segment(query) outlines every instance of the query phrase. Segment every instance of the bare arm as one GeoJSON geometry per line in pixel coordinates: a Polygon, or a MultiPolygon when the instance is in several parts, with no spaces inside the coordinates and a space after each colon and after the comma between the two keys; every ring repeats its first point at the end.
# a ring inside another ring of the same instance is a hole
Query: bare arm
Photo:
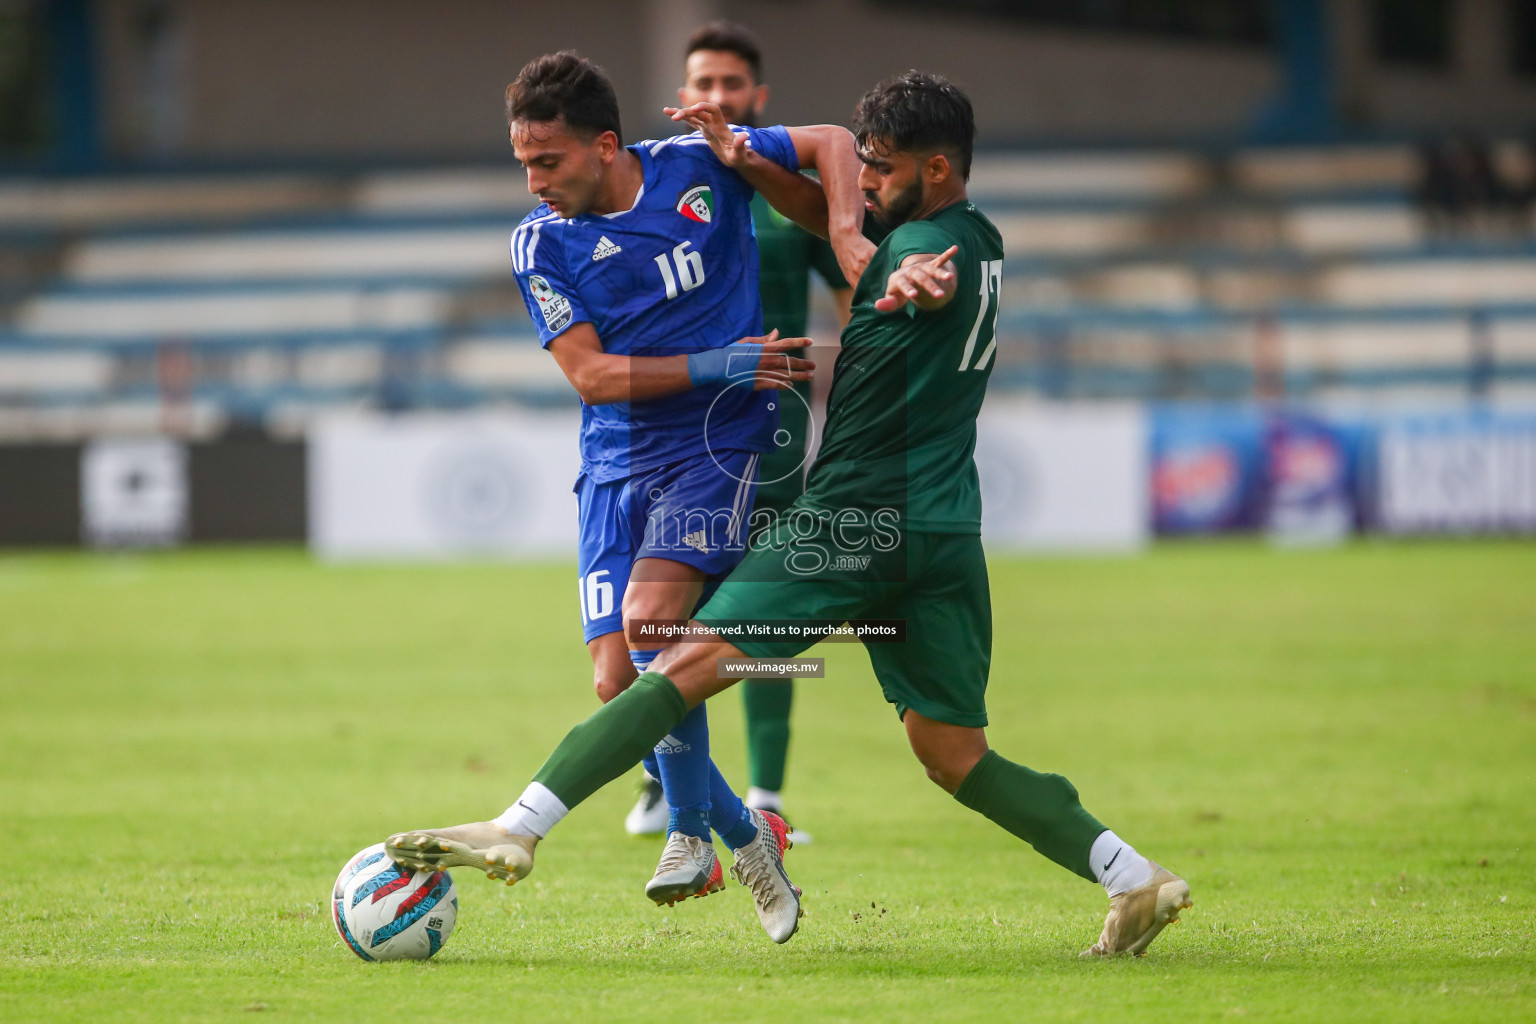
{"type": "Polygon", "coordinates": [[[827,197],[820,183],[806,175],[792,171],[750,150],[739,169],[744,178],[779,212],[799,226],[823,239],[828,238],[829,230],[827,197]]]}
{"type": "Polygon", "coordinates": [[[805,177],[790,172],[747,147],[747,135],[733,133],[716,104],[704,102],[683,108],[664,108],[673,120],[684,122],[699,130],[721,161],[736,170],[776,208],[802,227],[830,241],[847,280],[857,281],[875,248],[862,234],[864,203],[858,180],[862,165],[855,148],[852,134],[846,129],[832,124],[786,128],[801,168],[818,170],[825,210],[817,210],[812,195],[790,179],[805,177]]]}
{"type": "MultiPolygon", "coordinates": [[[[548,349],[585,404],[596,405],[661,398],[693,389],[687,355],[644,357],[605,353],[593,324],[580,321],[551,341],[548,349]]],[[[773,332],[768,337],[740,339],[763,344],[763,353],[753,376],[754,390],[790,388],[794,381],[812,379],[814,363],[782,354],[811,344],[806,338],[781,339],[773,332]]]]}
{"type": "Polygon", "coordinates": [[[858,187],[862,163],[857,154],[852,133],[835,124],[787,128],[801,167],[818,170],[827,206],[828,237],[848,282],[857,282],[875,248],[862,234],[865,207],[863,191],[858,187]]]}

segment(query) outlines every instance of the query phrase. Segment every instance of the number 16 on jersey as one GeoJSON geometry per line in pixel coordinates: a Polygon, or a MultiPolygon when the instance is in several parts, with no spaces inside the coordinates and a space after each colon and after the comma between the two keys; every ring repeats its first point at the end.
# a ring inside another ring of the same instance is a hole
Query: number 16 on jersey
{"type": "Polygon", "coordinates": [[[668,254],[656,255],[654,261],[660,269],[666,291],[666,296],[669,300],[677,298],[680,293],[692,290],[704,282],[705,274],[702,254],[697,251],[687,251],[692,243],[686,240],[674,247],[669,258],[668,254]]]}

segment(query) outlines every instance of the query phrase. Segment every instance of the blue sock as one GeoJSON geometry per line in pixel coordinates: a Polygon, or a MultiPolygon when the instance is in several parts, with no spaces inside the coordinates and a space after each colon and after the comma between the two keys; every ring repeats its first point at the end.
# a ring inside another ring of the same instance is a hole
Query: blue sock
{"type": "Polygon", "coordinates": [[[734,792],[716,767],[710,762],[710,825],[732,850],[739,849],[757,837],[758,830],[743,802],[734,792]]]}
{"type": "Polygon", "coordinates": [[[663,788],[671,813],[668,832],[679,831],[706,841],[710,841],[711,769],[707,715],[704,706],[700,705],[691,711],[654,749],[663,788]]]}
{"type": "MultiPolygon", "coordinates": [[[[629,652],[630,658],[638,673],[642,674],[649,670],[652,661],[660,652],[658,648],[650,650],[633,650],[629,652]]],[[[660,771],[654,751],[645,756],[641,762],[644,769],[651,778],[659,782],[661,778],[660,771]]]]}

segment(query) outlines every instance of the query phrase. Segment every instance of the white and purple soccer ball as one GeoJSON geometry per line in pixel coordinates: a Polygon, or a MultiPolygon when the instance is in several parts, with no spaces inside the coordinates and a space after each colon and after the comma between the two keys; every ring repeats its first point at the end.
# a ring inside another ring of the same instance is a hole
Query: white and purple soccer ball
{"type": "Polygon", "coordinates": [[[458,900],[455,886],[447,871],[413,871],[393,863],[381,842],[354,855],[340,872],[332,891],[333,922],[347,947],[365,961],[408,959],[425,960],[437,953],[445,944],[455,924],[458,900]]]}

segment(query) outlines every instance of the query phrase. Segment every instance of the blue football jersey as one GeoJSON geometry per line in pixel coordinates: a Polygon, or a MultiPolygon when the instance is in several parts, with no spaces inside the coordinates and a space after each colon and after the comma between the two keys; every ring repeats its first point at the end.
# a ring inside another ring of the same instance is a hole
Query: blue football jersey
{"type": "MultiPolygon", "coordinates": [[[[642,163],[643,185],[633,207],[627,211],[562,219],[542,204],[525,218],[510,238],[513,269],[543,346],[580,321],[592,322],[605,352],[631,356],[669,356],[718,348],[763,332],[758,290],[758,253],[750,206],[753,190],[739,174],[720,163],[699,133],[628,146],[642,163]]],[[[702,387],[655,400],[582,407],[582,471],[599,483],[618,479],[712,450],[767,451],[778,423],[774,393],[739,384],[702,387]]],[[[762,129],[744,128],[755,151],[792,171],[799,168],[789,133],[782,126],[762,129]]]]}

